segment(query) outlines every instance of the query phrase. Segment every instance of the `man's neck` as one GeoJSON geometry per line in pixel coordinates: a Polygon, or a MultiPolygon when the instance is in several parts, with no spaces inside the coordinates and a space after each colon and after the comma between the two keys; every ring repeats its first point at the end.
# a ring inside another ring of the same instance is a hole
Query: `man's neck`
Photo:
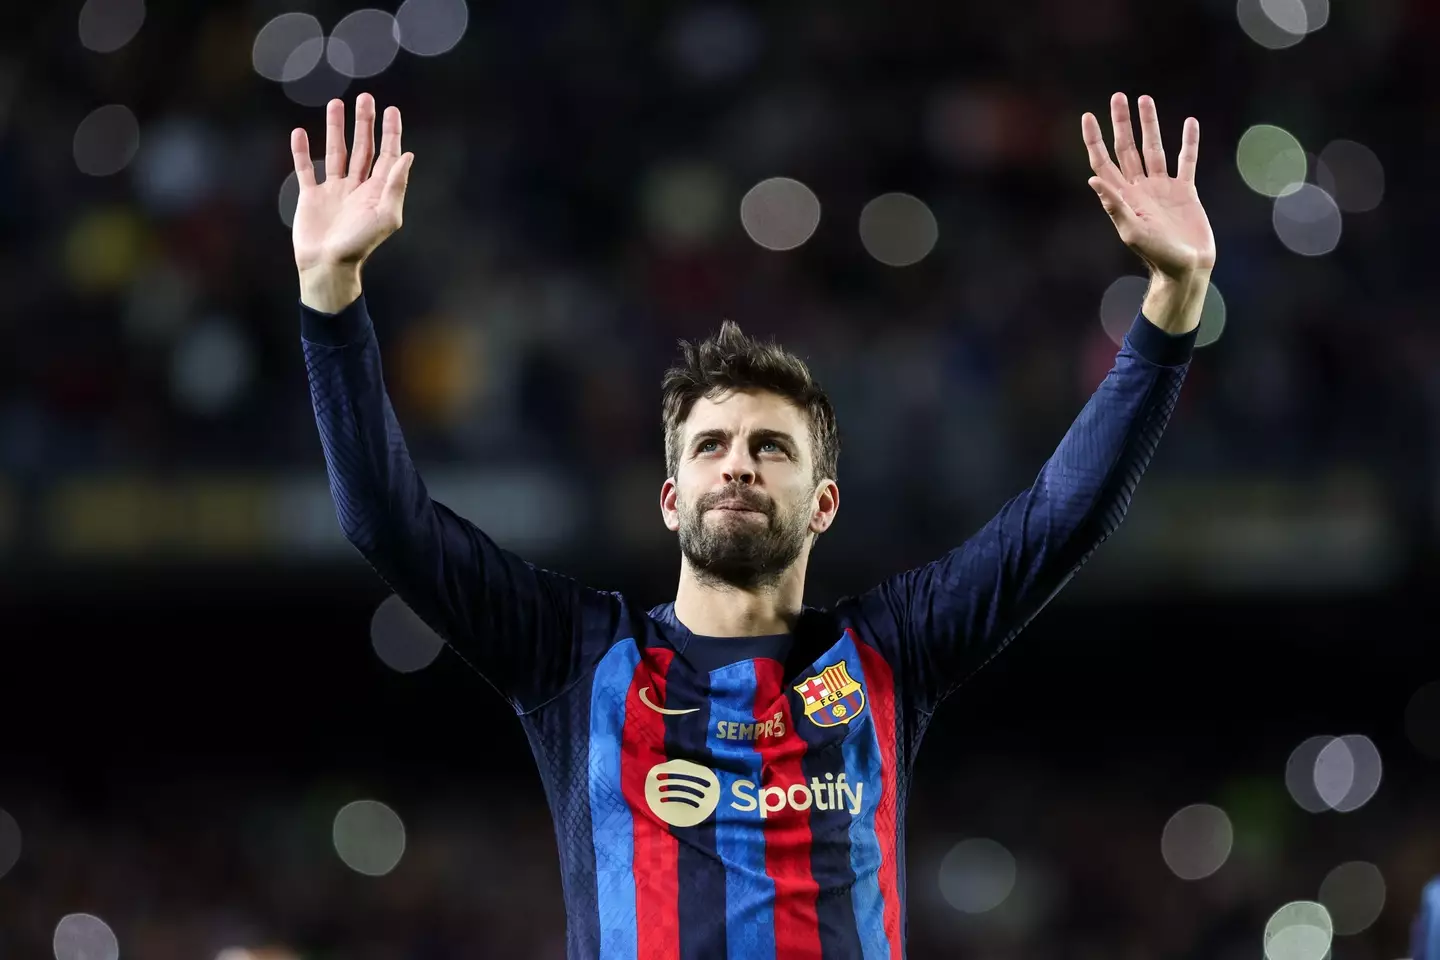
{"type": "Polygon", "coordinates": [[[774,586],[752,590],[747,590],[702,582],[684,559],[674,607],[676,618],[692,633],[703,636],[729,637],[760,636],[790,633],[802,609],[805,571],[803,559],[794,564],[774,586]]]}

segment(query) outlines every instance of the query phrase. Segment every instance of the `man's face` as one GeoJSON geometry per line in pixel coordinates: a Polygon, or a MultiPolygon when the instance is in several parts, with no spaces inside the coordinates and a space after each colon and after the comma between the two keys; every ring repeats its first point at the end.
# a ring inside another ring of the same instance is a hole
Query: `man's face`
{"type": "Polygon", "coordinates": [[[781,396],[763,391],[731,391],[714,399],[698,399],[682,427],[677,475],[661,494],[668,525],[678,533],[681,550],[702,579],[748,589],[772,585],[802,555],[810,530],[824,530],[834,509],[824,509],[817,496],[822,478],[814,478],[810,430],[802,411],[781,396]]]}

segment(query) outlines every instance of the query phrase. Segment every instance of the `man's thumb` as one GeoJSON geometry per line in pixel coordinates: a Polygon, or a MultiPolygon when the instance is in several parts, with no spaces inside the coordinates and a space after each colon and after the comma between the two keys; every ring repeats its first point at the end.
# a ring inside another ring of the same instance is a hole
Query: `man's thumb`
{"type": "Polygon", "coordinates": [[[414,153],[405,153],[389,172],[383,190],[384,199],[388,203],[399,203],[403,202],[414,157],[414,153]]]}
{"type": "Polygon", "coordinates": [[[1122,220],[1127,219],[1129,212],[1128,206],[1117,190],[1109,183],[1098,177],[1091,177],[1088,182],[1100,199],[1103,208],[1117,223],[1122,220]]]}

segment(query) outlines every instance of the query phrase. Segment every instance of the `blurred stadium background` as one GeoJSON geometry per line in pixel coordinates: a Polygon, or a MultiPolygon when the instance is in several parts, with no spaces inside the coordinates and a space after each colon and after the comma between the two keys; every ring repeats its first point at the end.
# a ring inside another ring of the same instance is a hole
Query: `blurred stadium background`
{"type": "Polygon", "coordinates": [[[366,269],[392,391],[411,447],[435,495],[527,558],[655,604],[673,597],[677,553],[655,510],[662,470],[657,381],[678,337],[703,335],[728,316],[807,355],[838,404],[845,512],[813,559],[809,602],[825,603],[949,548],[1031,479],[1107,368],[1144,289],[1140,265],[1119,243],[1089,188],[1078,119],[1117,90],[1155,95],[1172,156],[1185,115],[1202,120],[1200,188],[1221,257],[1181,405],[1123,529],[1010,651],[954,698],[932,728],[917,770],[909,832],[910,951],[913,957],[1390,960],[1404,956],[1422,882],[1440,871],[1440,673],[1432,585],[1440,567],[1440,333],[1435,322],[1440,5],[1431,0],[1137,0],[769,4],[412,0],[379,11],[327,0],[68,0],[6,5],[0,37],[0,583],[0,956],[68,960],[357,960],[562,957],[563,916],[550,822],[519,726],[489,688],[417,625],[343,541],[329,499],[298,346],[287,130],[304,124],[318,143],[324,100],[367,90],[405,110],[407,147],[417,154],[404,228],[366,269]]]}

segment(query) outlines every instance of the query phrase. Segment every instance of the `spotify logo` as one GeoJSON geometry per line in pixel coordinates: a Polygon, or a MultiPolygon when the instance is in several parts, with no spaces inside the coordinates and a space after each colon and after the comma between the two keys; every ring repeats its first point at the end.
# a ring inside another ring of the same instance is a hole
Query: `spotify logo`
{"type": "Polygon", "coordinates": [[[706,767],[683,759],[674,759],[655,765],[647,774],[645,784],[645,796],[651,811],[665,823],[678,827],[694,826],[704,821],[715,811],[720,795],[719,783],[714,773],[706,767]]]}

